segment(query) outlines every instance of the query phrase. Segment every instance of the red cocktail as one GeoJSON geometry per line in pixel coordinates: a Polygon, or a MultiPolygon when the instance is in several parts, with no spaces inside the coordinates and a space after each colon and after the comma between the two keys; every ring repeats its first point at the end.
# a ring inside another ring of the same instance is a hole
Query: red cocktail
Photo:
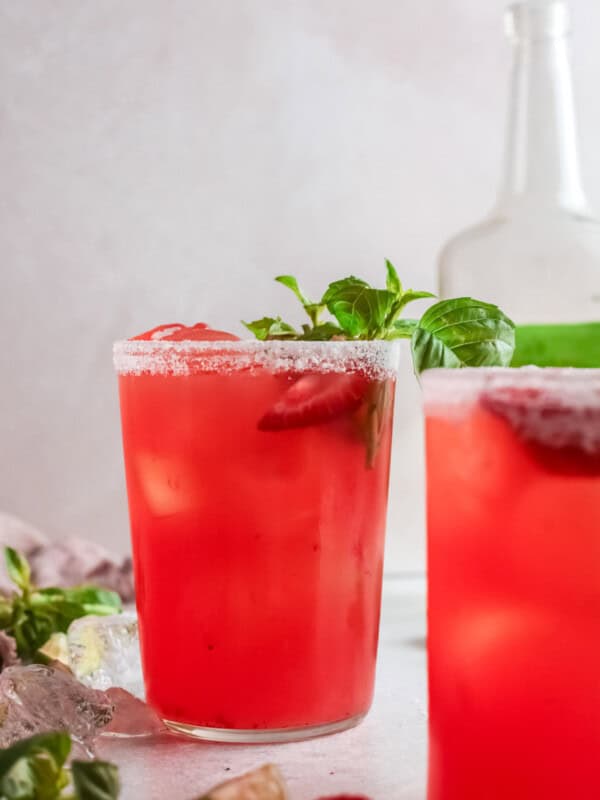
{"type": "Polygon", "coordinates": [[[434,370],[423,375],[427,427],[430,740],[429,800],[566,800],[593,800],[600,797],[598,749],[600,742],[600,370],[434,370]]]}
{"type": "Polygon", "coordinates": [[[231,741],[286,740],[339,730],[356,723],[368,710],[372,697],[377,644],[390,451],[396,346],[385,342],[295,342],[185,341],[194,332],[175,325],[168,339],[121,342],[114,349],[119,378],[123,434],[143,661],[148,700],[173,727],[200,736],[231,741]]]}

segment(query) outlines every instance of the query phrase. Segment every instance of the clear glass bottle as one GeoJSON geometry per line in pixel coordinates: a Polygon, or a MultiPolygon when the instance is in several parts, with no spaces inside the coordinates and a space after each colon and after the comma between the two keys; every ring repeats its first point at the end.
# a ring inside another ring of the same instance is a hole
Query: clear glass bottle
{"type": "Polygon", "coordinates": [[[600,224],[589,212],[581,181],[568,43],[570,24],[566,2],[545,2],[523,2],[509,7],[506,13],[506,31],[514,50],[504,175],[496,205],[488,219],[450,239],[441,253],[439,264],[440,293],[444,297],[470,295],[497,303],[518,323],[556,323],[600,320],[600,224]]]}

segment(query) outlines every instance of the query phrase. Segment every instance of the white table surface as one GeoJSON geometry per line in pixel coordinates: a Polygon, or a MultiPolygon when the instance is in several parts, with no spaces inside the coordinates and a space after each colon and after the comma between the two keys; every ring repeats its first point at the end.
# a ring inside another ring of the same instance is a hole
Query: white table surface
{"type": "Polygon", "coordinates": [[[385,580],[377,682],[373,708],[361,725],[344,733],[293,744],[251,746],[210,744],[167,736],[151,739],[103,739],[97,756],[111,760],[119,765],[123,785],[122,800],[193,800],[213,785],[266,762],[278,763],[288,781],[291,800],[310,800],[339,793],[364,794],[374,800],[422,800],[425,796],[427,730],[426,711],[425,608],[424,581],[418,578],[385,580]]]}

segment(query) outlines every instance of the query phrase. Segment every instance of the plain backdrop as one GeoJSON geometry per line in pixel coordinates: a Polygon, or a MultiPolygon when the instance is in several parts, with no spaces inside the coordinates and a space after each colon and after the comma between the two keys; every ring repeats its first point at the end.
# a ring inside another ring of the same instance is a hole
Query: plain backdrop
{"type": "MultiPolygon", "coordinates": [[[[284,271],[300,275],[308,291],[317,294],[328,281],[352,272],[381,283],[385,256],[395,261],[406,285],[434,289],[436,255],[448,235],[484,214],[492,203],[500,169],[510,53],[502,33],[502,2],[491,0],[181,0],[0,0],[0,508],[24,516],[55,536],[80,533],[125,552],[129,547],[116,388],[111,361],[111,342],[162,322],[202,320],[240,332],[238,320],[276,311],[294,317],[294,301],[271,278],[284,271]]],[[[416,386],[406,362],[398,385],[399,401],[391,483],[387,566],[390,571],[422,570],[424,561],[422,437],[416,386]]],[[[594,205],[600,206],[600,107],[598,103],[600,2],[573,0],[573,56],[586,187],[594,205]]]]}

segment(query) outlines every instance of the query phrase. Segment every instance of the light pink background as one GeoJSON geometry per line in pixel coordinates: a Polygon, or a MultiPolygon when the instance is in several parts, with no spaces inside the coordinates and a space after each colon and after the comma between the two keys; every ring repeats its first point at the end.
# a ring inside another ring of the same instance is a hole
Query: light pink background
{"type": "MultiPolygon", "coordinates": [[[[352,272],[381,281],[385,255],[395,261],[407,285],[433,289],[435,257],[445,237],[486,211],[492,200],[500,166],[509,51],[501,32],[501,2],[494,0],[93,0],[0,0],[0,375],[0,507],[28,518],[55,536],[80,532],[125,552],[128,538],[115,380],[111,364],[111,341],[161,322],[203,320],[239,331],[237,320],[273,311],[293,313],[293,301],[270,278],[283,271],[302,275],[308,290],[317,293],[329,280],[352,272]]],[[[423,568],[423,471],[416,389],[406,365],[399,389],[404,413],[398,420],[391,490],[388,570],[414,570],[423,568]]],[[[600,4],[591,0],[574,1],[574,63],[586,184],[596,207],[600,207],[600,106],[598,99],[600,4]]]]}

